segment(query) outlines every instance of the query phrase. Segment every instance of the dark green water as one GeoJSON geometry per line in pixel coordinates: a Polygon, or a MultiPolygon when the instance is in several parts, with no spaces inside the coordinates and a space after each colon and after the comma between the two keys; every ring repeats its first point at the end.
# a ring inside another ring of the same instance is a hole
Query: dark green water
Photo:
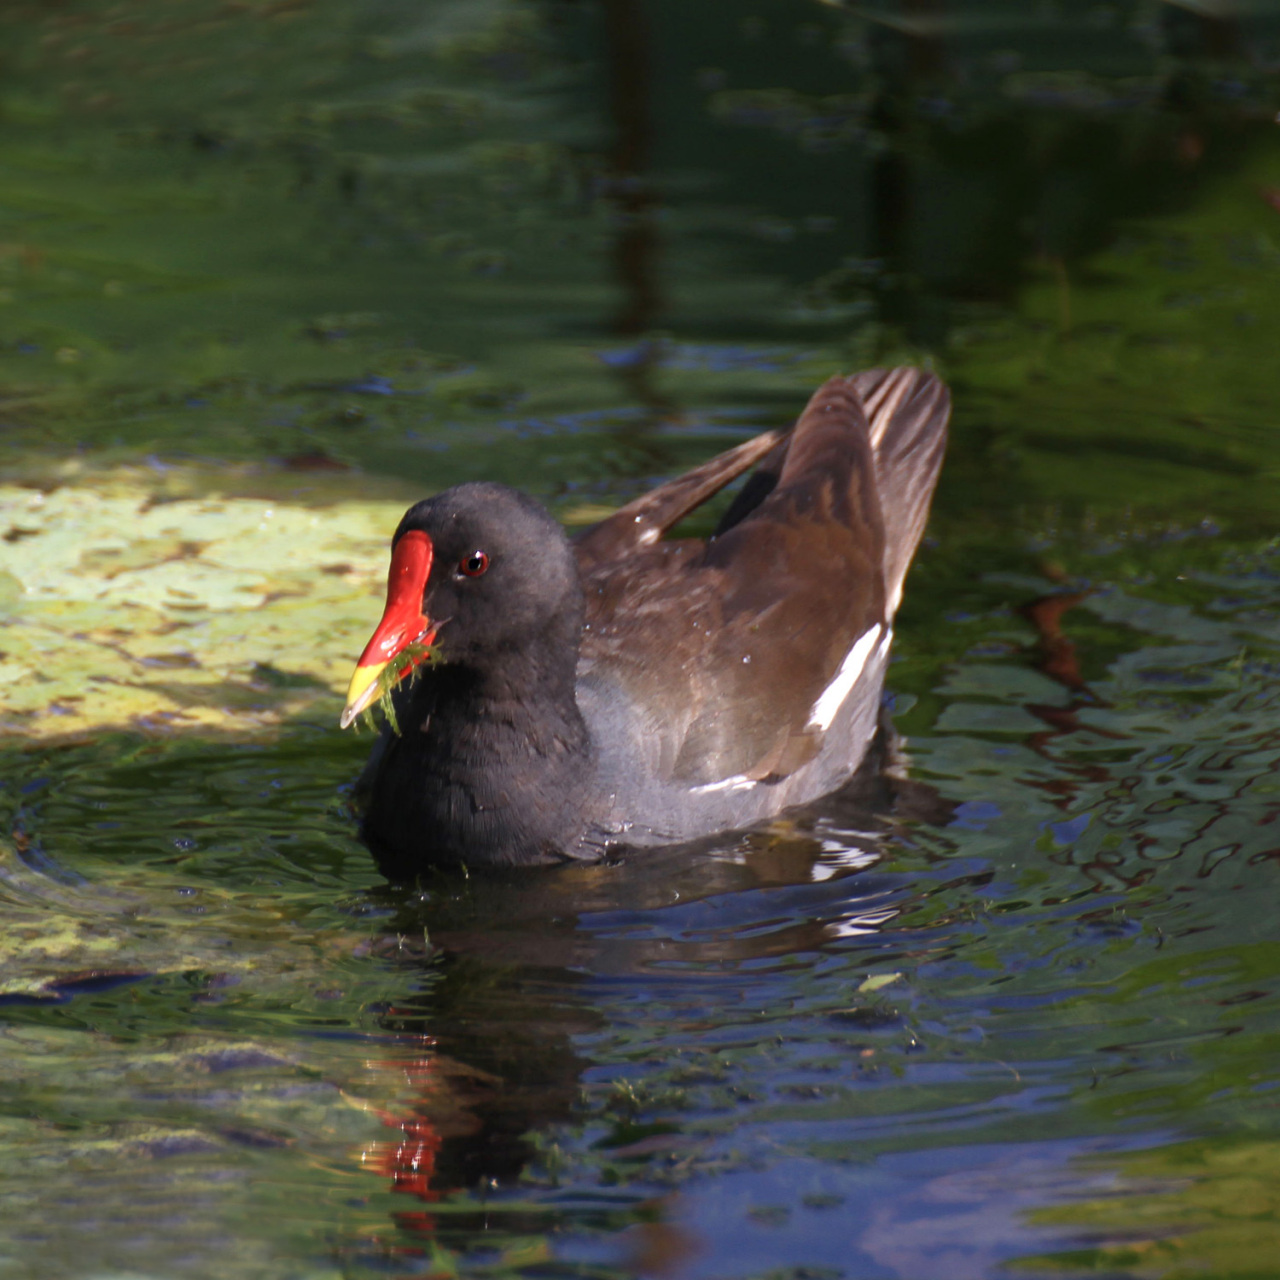
{"type": "MultiPolygon", "coordinates": [[[[1280,13],[1266,5],[905,3],[858,11],[817,3],[453,0],[67,3],[0,11],[0,534],[0,682],[49,529],[33,532],[27,495],[96,493],[116,478],[307,504],[323,519],[359,497],[422,494],[469,477],[515,481],[574,519],[794,413],[822,377],[877,362],[931,361],[956,393],[952,443],[927,541],[908,582],[890,679],[901,742],[889,769],[801,819],[706,849],[511,879],[430,880],[411,896],[385,888],[356,840],[344,797],[369,742],[337,733],[339,699],[275,669],[236,688],[215,733],[112,721],[58,736],[59,704],[5,718],[0,771],[0,1277],[672,1276],[953,1280],[995,1276],[1272,1277],[1280,1250],[1280,927],[1280,542],[1275,353],[1280,343],[1280,13]],[[252,699],[283,698],[279,732],[235,731],[252,699]]],[[[78,652],[54,625],[50,668],[78,652]]]]}

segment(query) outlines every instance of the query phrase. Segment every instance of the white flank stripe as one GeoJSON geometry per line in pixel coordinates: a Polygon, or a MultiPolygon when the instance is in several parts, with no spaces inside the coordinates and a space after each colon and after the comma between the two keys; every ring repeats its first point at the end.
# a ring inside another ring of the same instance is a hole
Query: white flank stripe
{"type": "Polygon", "coordinates": [[[691,788],[692,794],[708,794],[728,790],[735,790],[754,785],[754,780],[744,775],[734,775],[719,781],[691,788]]]}
{"type": "Polygon", "coordinates": [[[829,728],[836,715],[861,674],[883,630],[887,642],[891,637],[892,631],[876,624],[857,640],[841,664],[835,676],[814,704],[807,727],[825,730],[829,728]]]}

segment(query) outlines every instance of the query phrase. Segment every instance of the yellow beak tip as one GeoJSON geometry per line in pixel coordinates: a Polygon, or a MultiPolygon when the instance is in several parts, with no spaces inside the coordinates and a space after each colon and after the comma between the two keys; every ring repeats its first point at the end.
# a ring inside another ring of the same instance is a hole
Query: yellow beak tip
{"type": "Polygon", "coordinates": [[[356,666],[348,688],[346,704],[340,718],[340,727],[345,730],[355,719],[377,696],[379,678],[387,663],[378,663],[367,666],[356,666]]]}

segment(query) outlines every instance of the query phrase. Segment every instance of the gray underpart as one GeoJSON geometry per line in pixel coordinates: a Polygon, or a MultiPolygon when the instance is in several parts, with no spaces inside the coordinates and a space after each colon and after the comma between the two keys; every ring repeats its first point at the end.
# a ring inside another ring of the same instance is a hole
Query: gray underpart
{"type": "Polygon", "coordinates": [[[803,805],[837,790],[858,768],[877,731],[889,647],[883,644],[874,651],[823,735],[816,756],[784,777],[696,786],[657,777],[653,736],[645,736],[637,716],[616,705],[623,696],[616,687],[588,674],[578,685],[579,706],[591,732],[597,753],[595,779],[583,781],[603,797],[578,845],[566,853],[585,860],[600,856],[610,845],[651,846],[680,842],[717,830],[744,829],[776,814],[781,810],[803,805]]]}

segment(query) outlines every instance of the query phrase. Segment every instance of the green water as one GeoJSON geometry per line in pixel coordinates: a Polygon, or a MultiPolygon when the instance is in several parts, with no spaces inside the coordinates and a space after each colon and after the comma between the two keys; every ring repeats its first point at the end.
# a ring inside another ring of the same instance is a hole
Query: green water
{"type": "MultiPolygon", "coordinates": [[[[466,1276],[964,1280],[997,1276],[1272,1277],[1280,1244],[1280,929],[1280,542],[1275,355],[1280,343],[1280,13],[1265,5],[910,3],[858,10],[813,2],[178,0],[147,4],[70,1],[0,13],[0,463],[4,625],[48,618],[45,681],[94,680],[53,580],[38,616],[23,575],[55,533],[30,504],[109,492],[277,500],[333,520],[360,498],[401,501],[471,477],[517,482],[575,521],[793,413],[825,375],[883,361],[930,361],[955,389],[952,442],[927,540],[909,579],[889,681],[899,735],[889,770],[796,820],[704,849],[506,879],[429,879],[413,894],[386,888],[355,837],[345,798],[369,742],[337,733],[340,697],[306,660],[331,640],[288,609],[298,565],[280,564],[270,655],[244,680],[185,687],[206,728],[86,715],[61,734],[62,702],[5,716],[0,758],[0,1277],[72,1278],[466,1276]]],[[[126,580],[86,515],[84,573],[126,580]]],[[[208,660],[196,641],[158,661],[167,681],[208,660]]],[[[15,659],[0,651],[0,705],[17,696],[15,659]]],[[[104,593],[91,625],[109,637],[113,607],[104,593]]]]}

